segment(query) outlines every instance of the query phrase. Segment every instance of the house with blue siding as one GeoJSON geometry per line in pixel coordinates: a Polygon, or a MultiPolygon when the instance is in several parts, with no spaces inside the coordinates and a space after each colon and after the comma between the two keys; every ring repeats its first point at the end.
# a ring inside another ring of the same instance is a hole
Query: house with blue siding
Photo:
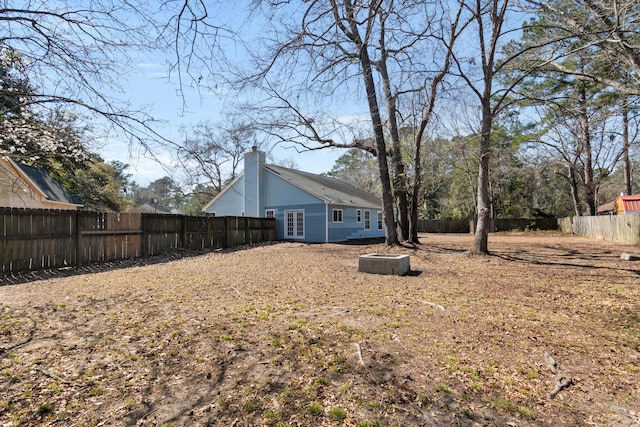
{"type": "Polygon", "coordinates": [[[277,222],[278,238],[282,240],[298,240],[308,242],[338,242],[356,239],[385,237],[381,200],[376,196],[337,179],[273,165],[265,164],[265,153],[255,148],[244,156],[244,171],[203,208],[203,212],[224,216],[275,217],[277,222]]]}

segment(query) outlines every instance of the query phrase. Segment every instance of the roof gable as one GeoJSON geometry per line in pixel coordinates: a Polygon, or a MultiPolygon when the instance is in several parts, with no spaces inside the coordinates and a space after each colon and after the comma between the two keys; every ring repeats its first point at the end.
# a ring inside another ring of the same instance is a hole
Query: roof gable
{"type": "Polygon", "coordinates": [[[242,180],[244,179],[244,172],[242,172],[238,175],[229,183],[204,206],[203,205],[202,211],[209,212],[211,207],[219,200],[225,197],[227,193],[232,191],[237,185],[243,184],[242,180]]]}
{"type": "Polygon", "coordinates": [[[83,205],[82,201],[63,187],[44,170],[22,164],[16,163],[22,172],[44,195],[49,200],[55,202],[77,205],[83,205]]]}
{"type": "Polygon", "coordinates": [[[376,196],[343,181],[330,177],[296,170],[273,165],[265,165],[266,169],[288,182],[317,197],[328,203],[361,207],[379,208],[381,205],[381,200],[376,196]]]}
{"type": "Polygon", "coordinates": [[[640,211],[640,194],[632,195],[618,196],[616,201],[619,201],[622,207],[625,212],[640,211]]]}

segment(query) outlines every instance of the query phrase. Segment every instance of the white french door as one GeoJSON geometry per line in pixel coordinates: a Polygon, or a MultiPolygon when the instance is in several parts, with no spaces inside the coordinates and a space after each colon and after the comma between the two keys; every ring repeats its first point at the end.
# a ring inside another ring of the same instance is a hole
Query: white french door
{"type": "Polygon", "coordinates": [[[285,237],[287,238],[300,239],[304,239],[304,210],[293,210],[289,211],[284,211],[286,224],[285,237]]]}

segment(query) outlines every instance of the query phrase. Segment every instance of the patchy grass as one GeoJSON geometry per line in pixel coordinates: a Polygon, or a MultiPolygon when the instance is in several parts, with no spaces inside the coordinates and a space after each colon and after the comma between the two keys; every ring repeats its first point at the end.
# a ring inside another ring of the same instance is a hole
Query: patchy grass
{"type": "Polygon", "coordinates": [[[632,425],[640,422],[640,263],[620,261],[619,254],[636,250],[611,243],[550,233],[510,233],[490,235],[489,244],[493,256],[468,257],[472,235],[424,235],[418,247],[398,247],[283,243],[114,270],[0,287],[0,425],[211,425],[300,426],[333,425],[365,426],[446,425],[632,425]],[[357,272],[357,255],[374,251],[411,254],[412,274],[403,277],[371,275],[357,272]],[[556,360],[561,375],[572,377],[572,384],[550,399],[557,380],[544,354],[556,360]]]}

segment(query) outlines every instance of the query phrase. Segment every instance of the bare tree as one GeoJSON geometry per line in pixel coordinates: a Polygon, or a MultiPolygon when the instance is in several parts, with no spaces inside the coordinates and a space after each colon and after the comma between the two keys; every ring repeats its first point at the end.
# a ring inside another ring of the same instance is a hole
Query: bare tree
{"type": "Polygon", "coordinates": [[[254,125],[243,122],[238,122],[228,117],[220,124],[216,124],[210,121],[204,121],[190,127],[183,127],[181,130],[184,136],[183,140],[176,149],[177,158],[182,170],[186,174],[188,186],[202,184],[213,188],[216,193],[220,192],[227,183],[235,178],[239,172],[243,156],[253,146],[261,147],[266,144],[258,140],[254,125]]]}
{"type": "Polygon", "coordinates": [[[347,1],[314,2],[305,7],[299,21],[292,24],[291,16],[287,16],[287,21],[280,22],[279,32],[266,54],[260,58],[263,64],[260,74],[250,79],[272,96],[272,111],[281,114],[279,119],[268,120],[273,135],[285,140],[295,141],[304,149],[321,149],[327,147],[356,148],[364,149],[377,157],[381,188],[387,244],[396,244],[398,240],[396,230],[393,197],[383,119],[377,90],[375,65],[370,53],[380,6],[378,2],[357,4],[347,1]],[[364,89],[373,138],[358,138],[354,134],[351,140],[340,138],[335,129],[341,128],[334,119],[322,120],[322,114],[310,112],[305,104],[314,90],[327,96],[342,93],[352,84],[364,89]],[[286,33],[285,41],[278,40],[282,33],[286,33]],[[284,83],[280,77],[287,76],[284,83]]]}
{"type": "MultiPolygon", "coordinates": [[[[20,100],[20,105],[12,105],[35,114],[62,108],[93,118],[102,127],[94,126],[96,137],[106,137],[111,132],[140,144],[152,154],[155,143],[168,144],[175,143],[158,130],[158,123],[149,113],[148,106],[133,105],[127,100],[122,78],[148,54],[159,51],[174,52],[174,59],[168,62],[167,76],[177,75],[181,87],[198,82],[198,65],[215,63],[223,60],[218,42],[222,35],[230,35],[223,28],[212,24],[215,18],[209,15],[205,2],[198,0],[170,0],[157,4],[139,0],[101,0],[86,2],[32,0],[16,6],[6,2],[0,7],[0,53],[5,64],[7,57],[28,85],[30,94],[8,93],[0,86],[0,97],[12,96],[20,100]],[[199,43],[203,38],[207,39],[207,44],[199,43]]],[[[32,123],[28,123],[20,130],[14,122],[5,129],[13,129],[17,135],[27,132],[32,123]]],[[[0,119],[6,121],[11,118],[11,112],[0,108],[0,119]]],[[[52,142],[40,137],[44,144],[52,142]]]]}
{"type": "Polygon", "coordinates": [[[460,21],[464,3],[460,2],[449,27],[441,24],[441,32],[433,34],[441,47],[439,69],[425,80],[423,86],[414,94],[423,101],[417,101],[421,108],[416,108],[419,121],[414,135],[413,150],[413,178],[410,211],[410,240],[418,244],[418,220],[419,202],[422,185],[422,147],[425,133],[432,120],[438,94],[439,87],[447,76],[450,70],[454,46],[460,34],[460,21]]]}
{"type": "MultiPolygon", "coordinates": [[[[240,77],[243,83],[251,82],[269,96],[258,107],[260,122],[269,133],[280,141],[295,143],[302,150],[316,150],[328,147],[361,149],[377,156],[388,245],[399,241],[396,231],[396,221],[403,241],[410,238],[409,198],[413,196],[412,186],[421,182],[412,180],[415,167],[408,167],[407,156],[403,154],[400,127],[407,127],[407,119],[418,115],[421,119],[432,113],[426,93],[436,94],[447,68],[446,52],[457,33],[451,30],[450,21],[457,14],[449,10],[446,2],[426,3],[419,1],[376,1],[360,2],[334,0],[325,2],[312,2],[299,7],[280,2],[260,2],[275,24],[273,36],[262,34],[269,42],[264,50],[255,52],[259,73],[240,77]],[[339,116],[343,112],[334,108],[338,104],[366,106],[367,117],[357,116],[359,121],[339,116]],[[286,17],[280,22],[276,18],[278,10],[286,17]],[[422,94],[422,100],[417,102],[417,94],[422,94]],[[369,131],[362,131],[365,121],[369,131]],[[410,111],[414,107],[421,112],[410,111]]],[[[415,138],[409,143],[423,143],[415,138]]]]}
{"type": "MultiPolygon", "coordinates": [[[[105,1],[93,2],[87,6],[76,6],[62,2],[54,3],[38,0],[26,3],[21,7],[0,7],[0,21],[2,25],[0,32],[0,48],[6,54],[15,55],[22,65],[21,71],[33,90],[30,96],[21,97],[23,103],[20,107],[34,110],[51,109],[59,105],[103,118],[115,128],[136,136],[141,142],[152,136],[157,137],[151,127],[152,119],[142,111],[132,109],[126,104],[106,94],[121,88],[118,78],[133,62],[132,52],[150,49],[154,43],[153,37],[148,30],[149,14],[143,2],[139,4],[105,1]]],[[[3,117],[7,112],[0,112],[3,117]]]]}
{"type": "Polygon", "coordinates": [[[470,0],[465,5],[465,10],[473,24],[470,28],[476,33],[468,36],[477,39],[478,58],[467,50],[454,53],[454,60],[458,75],[468,86],[478,99],[481,111],[480,138],[480,151],[477,196],[477,224],[473,246],[470,251],[473,254],[488,254],[488,236],[490,224],[489,169],[491,150],[491,133],[493,120],[503,107],[507,91],[502,88],[498,88],[496,93],[496,77],[500,68],[505,64],[499,62],[500,44],[507,37],[505,33],[506,18],[509,10],[509,0],[470,0]],[[475,68],[477,60],[479,69],[475,68]]]}

